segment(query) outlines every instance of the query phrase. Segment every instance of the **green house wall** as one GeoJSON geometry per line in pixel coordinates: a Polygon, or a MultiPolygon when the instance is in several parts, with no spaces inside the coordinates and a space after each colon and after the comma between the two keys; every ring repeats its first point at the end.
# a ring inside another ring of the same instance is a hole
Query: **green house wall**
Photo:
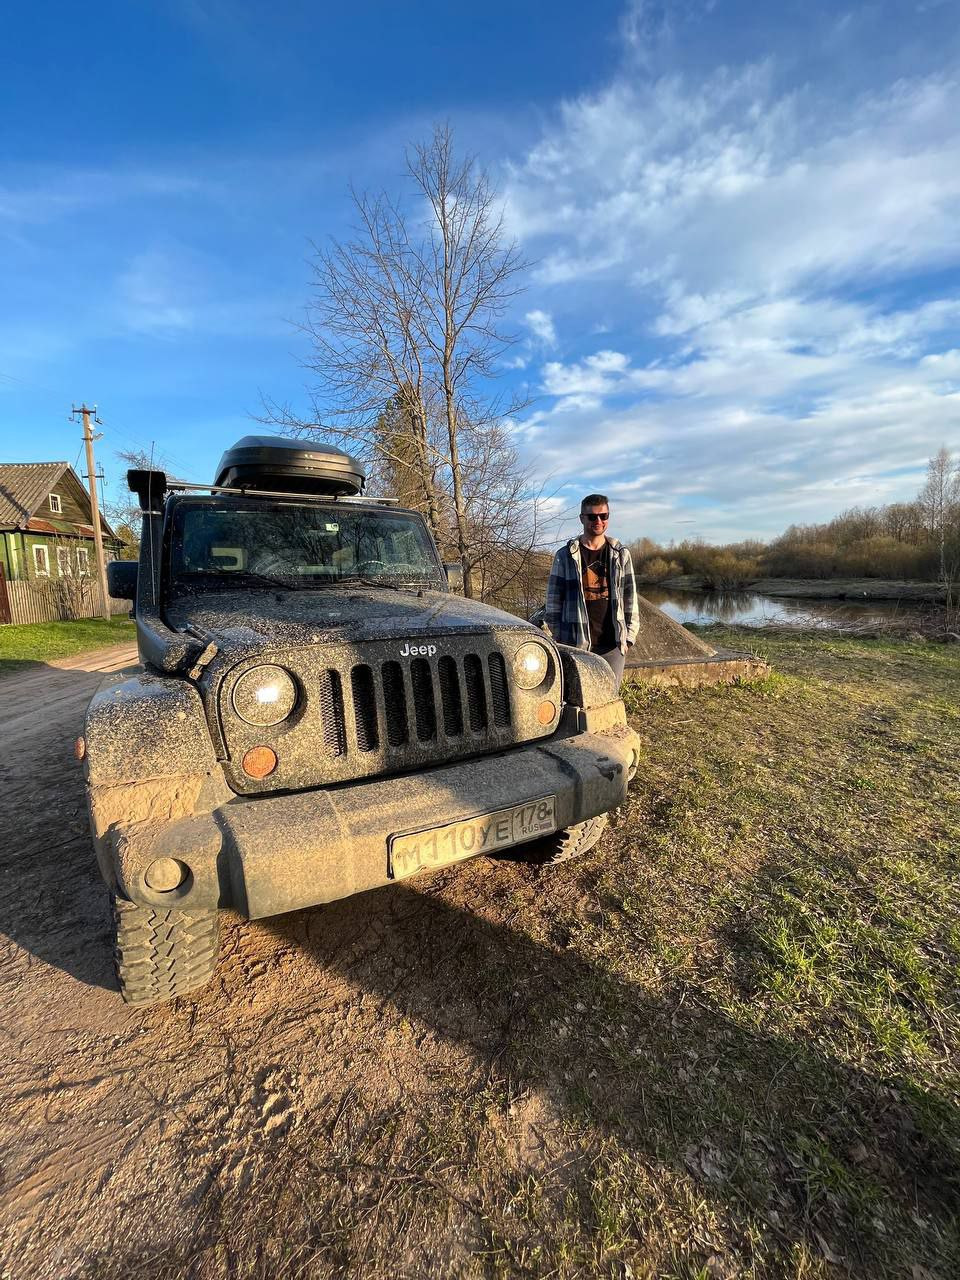
{"type": "Polygon", "coordinates": [[[17,531],[4,531],[0,536],[0,558],[2,562],[5,576],[8,580],[21,579],[24,575],[23,569],[25,552],[23,542],[23,535],[17,531]],[[17,551],[14,557],[14,547],[17,551]]]}
{"type": "MultiPolygon", "coordinates": [[[[29,532],[5,531],[0,534],[0,560],[7,580],[43,580],[60,577],[57,559],[57,546],[66,546],[70,548],[72,565],[76,568],[75,554],[78,547],[86,548],[88,552],[89,576],[96,577],[96,549],[93,539],[79,539],[75,537],[65,537],[58,539],[50,535],[29,532]],[[34,545],[41,545],[47,548],[49,575],[36,574],[33,550],[34,545]],[[16,547],[16,565],[11,552],[12,546],[16,547]]],[[[105,558],[110,559],[116,552],[112,540],[104,539],[105,558]]]]}

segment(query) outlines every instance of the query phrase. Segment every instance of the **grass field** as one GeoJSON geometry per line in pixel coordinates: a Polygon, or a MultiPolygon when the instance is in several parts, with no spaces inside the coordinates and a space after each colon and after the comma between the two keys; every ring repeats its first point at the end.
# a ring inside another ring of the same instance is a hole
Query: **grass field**
{"type": "Polygon", "coordinates": [[[135,627],[129,619],[115,617],[109,621],[102,619],[0,626],[0,676],[31,665],[69,656],[88,650],[135,640],[135,627]]]}
{"type": "MultiPolygon", "coordinates": [[[[690,693],[630,693],[631,721],[644,737],[647,756],[619,825],[596,856],[570,872],[597,909],[555,921],[581,980],[542,1014],[542,1037],[531,1037],[530,1053],[563,1032],[571,1067],[563,1109],[570,1165],[565,1189],[546,1171],[515,1180],[509,1210],[491,1213],[491,1274],[715,1277],[832,1275],[950,1277],[960,1274],[957,1213],[960,1202],[960,1013],[957,1002],[960,955],[960,651],[955,647],[769,635],[758,644],[775,673],[757,686],[690,693]]],[[[745,634],[713,629],[711,641],[742,647],[745,634]]]]}
{"type": "MultiPolygon", "coordinates": [[[[549,871],[511,865],[487,881],[471,864],[441,874],[426,891],[457,941],[442,979],[427,972],[417,996],[385,996],[383,1038],[395,1057],[407,1051],[415,1084],[386,1104],[350,1090],[317,1123],[300,1125],[247,1191],[212,1198],[208,1231],[194,1233],[186,1251],[152,1260],[152,1275],[590,1277],[708,1280],[759,1277],[949,1280],[960,1273],[958,850],[960,846],[960,647],[751,632],[774,674],[755,685],[697,692],[629,692],[629,712],[646,748],[628,803],[598,848],[580,860],[549,871]],[[425,1057],[435,1003],[460,1001],[456,1071],[425,1057]]],[[[712,642],[743,648],[747,633],[711,629],[712,642]]]]}

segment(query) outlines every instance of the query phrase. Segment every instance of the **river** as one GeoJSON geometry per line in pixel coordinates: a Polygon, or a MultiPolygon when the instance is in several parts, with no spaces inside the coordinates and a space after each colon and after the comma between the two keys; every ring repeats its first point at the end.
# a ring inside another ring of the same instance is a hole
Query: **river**
{"type": "Polygon", "coordinates": [[[812,628],[839,629],[846,626],[917,619],[923,616],[923,607],[913,602],[899,602],[892,600],[855,602],[831,600],[775,597],[746,591],[715,593],[674,590],[645,584],[638,587],[642,595],[680,623],[708,624],[717,622],[754,627],[775,626],[787,624],[812,628]]]}

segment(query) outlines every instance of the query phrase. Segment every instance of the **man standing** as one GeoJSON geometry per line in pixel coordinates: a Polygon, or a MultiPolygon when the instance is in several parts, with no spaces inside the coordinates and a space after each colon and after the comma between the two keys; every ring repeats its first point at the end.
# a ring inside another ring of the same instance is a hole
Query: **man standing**
{"type": "Polygon", "coordinates": [[[639,628],[635,581],[630,551],[617,540],[606,535],[610,504],[604,495],[590,494],[582,499],[580,515],[583,533],[556,551],[547,587],[545,622],[558,642],[589,650],[603,657],[613,670],[619,684],[622,679],[626,652],[635,639],[639,628]]]}

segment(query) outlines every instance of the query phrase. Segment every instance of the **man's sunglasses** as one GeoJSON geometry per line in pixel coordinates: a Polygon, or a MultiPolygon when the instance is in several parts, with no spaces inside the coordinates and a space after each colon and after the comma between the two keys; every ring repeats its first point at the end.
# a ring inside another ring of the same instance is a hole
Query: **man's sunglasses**
{"type": "Polygon", "coordinates": [[[594,520],[607,521],[609,518],[609,511],[601,513],[590,512],[588,513],[584,513],[584,518],[588,520],[594,520]]]}

